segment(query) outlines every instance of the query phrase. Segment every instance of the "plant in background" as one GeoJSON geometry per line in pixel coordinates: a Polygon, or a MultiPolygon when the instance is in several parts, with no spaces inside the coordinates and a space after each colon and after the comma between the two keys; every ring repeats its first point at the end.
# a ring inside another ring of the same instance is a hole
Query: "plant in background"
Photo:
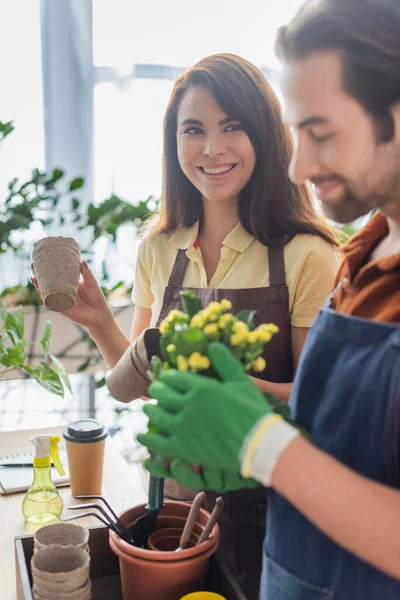
{"type": "MultiPolygon", "coordinates": [[[[138,229],[145,219],[153,213],[158,202],[151,196],[135,205],[123,200],[114,194],[96,206],[93,204],[83,205],[78,195],[85,185],[84,177],[76,177],[70,181],[66,181],[64,170],[57,168],[50,173],[33,168],[31,177],[24,182],[15,177],[8,185],[8,192],[4,202],[0,206],[0,253],[11,251],[21,260],[29,261],[31,250],[23,239],[23,233],[29,230],[33,222],[40,222],[44,228],[55,224],[59,230],[64,225],[68,227],[68,236],[72,225],[79,230],[90,230],[92,235],[87,247],[81,249],[82,254],[87,256],[88,263],[93,252],[93,243],[104,235],[110,236],[112,244],[116,241],[118,229],[121,225],[133,223],[138,229]]],[[[5,298],[9,303],[25,305],[41,305],[41,300],[30,282],[17,285],[0,290],[0,298],[5,298]]],[[[113,295],[117,289],[129,297],[131,288],[120,281],[111,288],[108,283],[109,276],[105,265],[100,282],[106,296],[113,295]]],[[[14,125],[12,121],[4,123],[0,121],[0,143],[14,131],[14,125]]]]}
{"type": "Polygon", "coordinates": [[[256,327],[254,319],[256,311],[243,311],[235,315],[229,312],[232,307],[230,300],[224,299],[220,302],[211,302],[207,307],[203,306],[201,300],[191,291],[185,291],[180,293],[183,311],[172,310],[160,325],[162,361],[158,356],[152,358],[154,378],[158,378],[163,369],[174,368],[183,371],[189,371],[211,377],[218,377],[211,365],[207,353],[208,343],[215,341],[222,342],[242,364],[246,371],[263,372],[266,366],[265,360],[262,356],[264,347],[279,330],[274,324],[263,324],[256,327]]]}
{"type": "Polygon", "coordinates": [[[45,361],[38,361],[32,365],[30,360],[29,349],[35,342],[25,340],[24,336],[25,328],[25,314],[21,307],[12,312],[8,311],[6,304],[3,302],[1,318],[3,323],[0,332],[0,379],[11,372],[17,370],[22,370],[37,381],[43,388],[59,396],[64,397],[64,386],[72,392],[67,372],[63,364],[54,356],[50,352],[51,328],[51,322],[46,323],[40,343],[44,351],[45,361]]]}

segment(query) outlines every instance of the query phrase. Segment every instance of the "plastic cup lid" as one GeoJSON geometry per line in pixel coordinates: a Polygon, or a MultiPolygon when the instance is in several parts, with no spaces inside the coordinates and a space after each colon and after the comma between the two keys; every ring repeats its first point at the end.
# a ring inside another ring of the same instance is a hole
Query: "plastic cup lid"
{"type": "Polygon", "coordinates": [[[100,441],[104,439],[108,436],[108,431],[106,427],[94,419],[87,418],[75,421],[69,424],[65,429],[62,436],[68,441],[82,443],[88,443],[100,441]]]}

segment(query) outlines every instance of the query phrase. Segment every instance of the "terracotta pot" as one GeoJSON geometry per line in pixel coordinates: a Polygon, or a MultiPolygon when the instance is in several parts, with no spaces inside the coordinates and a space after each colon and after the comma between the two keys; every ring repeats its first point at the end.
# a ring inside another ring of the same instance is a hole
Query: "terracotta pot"
{"type": "MultiPolygon", "coordinates": [[[[183,530],[179,528],[166,528],[164,529],[158,529],[149,537],[147,546],[149,550],[158,551],[175,551],[179,546],[181,535],[183,530]]],[[[192,532],[186,548],[194,547],[197,543],[200,537],[199,533],[192,532]]]]}
{"type": "MultiPolygon", "coordinates": [[[[153,600],[158,597],[167,600],[176,600],[187,593],[204,589],[206,580],[208,558],[216,551],[219,539],[219,527],[216,523],[210,537],[199,545],[178,552],[170,551],[154,551],[133,546],[123,540],[111,530],[109,534],[110,547],[119,558],[123,596],[123,600],[153,600]]],[[[182,530],[190,509],[190,505],[183,502],[167,501],[158,516],[156,531],[160,531],[164,528],[175,527],[182,530]]],[[[147,512],[144,503],[126,511],[119,516],[128,528],[132,528],[137,518],[147,512]]],[[[200,535],[211,514],[201,508],[198,514],[195,535],[200,535]]]]}

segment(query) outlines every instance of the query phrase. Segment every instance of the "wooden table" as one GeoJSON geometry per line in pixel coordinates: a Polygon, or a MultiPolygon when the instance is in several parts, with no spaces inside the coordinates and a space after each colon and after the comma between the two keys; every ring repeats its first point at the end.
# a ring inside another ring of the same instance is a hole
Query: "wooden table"
{"type": "MultiPolygon", "coordinates": [[[[21,506],[25,493],[0,496],[0,600],[16,600],[15,564],[14,553],[14,536],[32,534],[38,527],[27,524],[22,514],[21,506]]],[[[130,468],[114,446],[112,439],[108,438],[106,445],[102,492],[116,512],[119,513],[131,506],[145,502],[147,498],[139,478],[130,468]]],[[[64,428],[58,427],[0,433],[0,457],[15,453],[32,452],[32,445],[28,438],[39,433],[53,433],[59,436],[64,428]]],[[[69,487],[58,488],[64,501],[63,517],[74,512],[66,510],[66,506],[82,502],[73,498],[69,487]]],[[[73,521],[83,526],[99,526],[99,521],[93,517],[73,521]]]]}

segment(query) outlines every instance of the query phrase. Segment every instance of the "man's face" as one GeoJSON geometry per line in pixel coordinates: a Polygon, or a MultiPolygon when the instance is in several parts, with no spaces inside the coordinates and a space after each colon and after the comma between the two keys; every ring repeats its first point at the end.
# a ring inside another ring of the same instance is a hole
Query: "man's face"
{"type": "Polygon", "coordinates": [[[362,106],[343,89],[342,62],[340,54],[334,51],[314,52],[306,58],[289,63],[284,67],[282,87],[285,103],[285,119],[294,129],[296,136],[296,146],[290,166],[290,178],[297,184],[309,180],[313,184],[327,216],[337,222],[348,222],[368,213],[372,208],[381,208],[384,212],[396,206],[399,211],[400,195],[400,121],[399,110],[393,112],[396,125],[395,135],[389,142],[381,143],[377,140],[376,124],[362,106]]]}

